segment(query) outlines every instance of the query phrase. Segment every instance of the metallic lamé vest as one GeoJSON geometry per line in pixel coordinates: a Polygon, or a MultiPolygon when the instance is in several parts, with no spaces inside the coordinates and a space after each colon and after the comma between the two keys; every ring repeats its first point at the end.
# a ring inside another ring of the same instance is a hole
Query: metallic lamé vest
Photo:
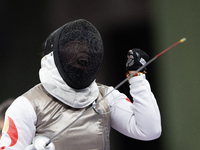
{"type": "MultiPolygon", "coordinates": [[[[110,126],[110,113],[104,114],[98,114],[92,109],[83,116],[76,122],[61,134],[54,139],[53,141],[56,150],[109,150],[110,148],[109,138],[110,126]]],[[[36,129],[36,136],[41,135],[51,138],[63,129],[85,111],[89,106],[86,108],[76,109],[68,106],[64,104],[49,94],[44,88],[41,84],[38,84],[23,95],[31,102],[35,111],[37,116],[36,129]]],[[[97,106],[97,108],[104,112],[109,112],[109,107],[106,99],[100,102],[97,106]]],[[[97,101],[103,96],[107,93],[107,87],[103,85],[99,85],[99,95],[97,101]]]]}

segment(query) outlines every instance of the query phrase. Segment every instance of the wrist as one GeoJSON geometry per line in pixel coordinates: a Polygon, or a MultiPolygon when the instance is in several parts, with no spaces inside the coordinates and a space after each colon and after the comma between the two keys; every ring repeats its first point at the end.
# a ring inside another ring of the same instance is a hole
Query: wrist
{"type": "Polygon", "coordinates": [[[135,73],[135,71],[129,71],[129,73],[126,73],[126,75],[127,79],[130,75],[135,74],[131,77],[140,76],[145,73],[139,72],[135,73]]]}

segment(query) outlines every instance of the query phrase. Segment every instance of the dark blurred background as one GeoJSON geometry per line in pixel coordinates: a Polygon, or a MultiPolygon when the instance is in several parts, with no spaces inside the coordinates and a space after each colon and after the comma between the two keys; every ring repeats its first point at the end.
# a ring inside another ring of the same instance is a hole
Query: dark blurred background
{"type": "MultiPolygon", "coordinates": [[[[200,128],[199,110],[200,100],[199,84],[200,82],[199,75],[200,71],[199,64],[200,63],[199,56],[200,30],[199,32],[200,20],[199,14],[200,6],[200,1],[174,0],[150,0],[109,0],[105,1],[99,0],[59,0],[55,1],[51,0],[27,1],[1,0],[0,5],[0,67],[1,73],[0,84],[0,103],[9,98],[15,98],[25,92],[39,82],[38,72],[40,68],[41,50],[42,44],[50,33],[62,25],[70,21],[83,18],[94,24],[101,34],[103,39],[105,51],[104,61],[99,75],[96,81],[105,84],[115,86],[125,78],[125,72],[126,54],[129,49],[136,48],[140,48],[147,52],[151,58],[185,36],[188,40],[170,51],[148,66],[147,74],[147,78],[151,84],[152,90],[156,96],[161,113],[163,130],[162,135],[159,139],[152,141],[140,141],[128,138],[111,129],[111,150],[138,149],[143,150],[147,149],[160,150],[199,150],[200,146],[200,128]]],[[[129,96],[128,83],[126,83],[118,89],[129,96]]]]}

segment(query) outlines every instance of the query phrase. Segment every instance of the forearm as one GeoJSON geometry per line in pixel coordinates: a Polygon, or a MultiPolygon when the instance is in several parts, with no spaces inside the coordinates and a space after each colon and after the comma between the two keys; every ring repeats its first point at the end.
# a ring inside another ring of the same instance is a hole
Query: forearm
{"type": "Polygon", "coordinates": [[[137,127],[144,135],[147,140],[152,138],[156,138],[160,136],[161,130],[161,122],[159,109],[155,98],[151,90],[149,83],[145,78],[145,75],[141,75],[143,76],[134,77],[130,79],[130,93],[133,98],[134,103],[133,104],[135,113],[133,121],[134,121],[137,126],[137,127]]]}

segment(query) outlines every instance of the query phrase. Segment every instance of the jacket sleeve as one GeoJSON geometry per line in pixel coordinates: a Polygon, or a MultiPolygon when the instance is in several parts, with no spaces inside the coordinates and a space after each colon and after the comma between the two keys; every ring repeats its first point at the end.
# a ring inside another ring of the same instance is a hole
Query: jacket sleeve
{"type": "Polygon", "coordinates": [[[20,97],[16,99],[8,109],[6,112],[5,117],[4,127],[2,132],[2,136],[0,142],[0,150],[21,150],[25,149],[28,145],[30,145],[35,135],[35,125],[37,118],[34,110],[32,106],[28,100],[24,97],[20,97]]]}
{"type": "Polygon", "coordinates": [[[161,134],[161,121],[159,109],[155,98],[152,92],[148,81],[146,80],[145,75],[133,77],[129,80],[130,86],[130,93],[132,97],[134,102],[132,104],[129,100],[125,95],[116,90],[111,94],[108,97],[109,104],[111,108],[111,126],[118,131],[123,134],[132,138],[133,138],[141,140],[152,140],[158,138],[161,134]]]}

